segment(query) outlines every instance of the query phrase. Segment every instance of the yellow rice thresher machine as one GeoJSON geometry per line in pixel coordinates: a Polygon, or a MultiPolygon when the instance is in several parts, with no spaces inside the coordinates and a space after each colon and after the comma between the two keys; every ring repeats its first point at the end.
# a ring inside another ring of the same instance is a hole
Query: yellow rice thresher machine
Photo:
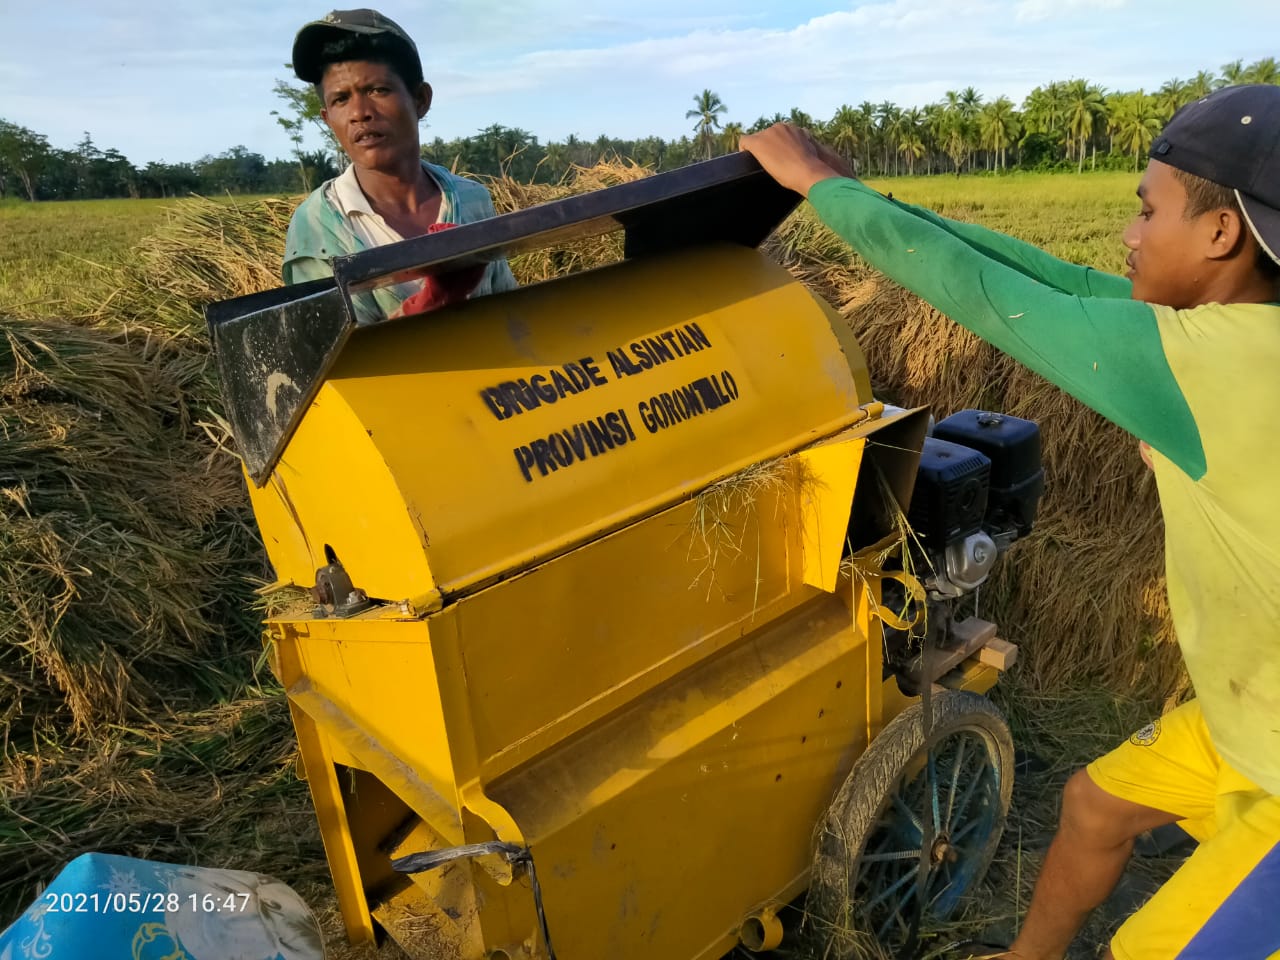
{"type": "Polygon", "coordinates": [[[243,457],[258,525],[279,582],[313,588],[315,609],[267,621],[271,665],[286,692],[343,919],[351,941],[372,941],[385,929],[411,957],[712,960],[736,948],[770,950],[788,930],[785,907],[807,892],[817,935],[833,935],[854,902],[857,922],[887,944],[915,938],[921,917],[946,916],[986,868],[1006,815],[1012,780],[1009,732],[983,694],[1015,651],[967,606],[1000,552],[1030,528],[1041,483],[1038,431],[1030,422],[970,410],[939,421],[874,400],[863,356],[842,317],[756,248],[799,201],[741,154],[337,259],[334,278],[215,304],[207,310],[231,425],[243,457]],[[376,287],[621,229],[626,235],[622,262],[386,323],[358,323],[376,287]]]}

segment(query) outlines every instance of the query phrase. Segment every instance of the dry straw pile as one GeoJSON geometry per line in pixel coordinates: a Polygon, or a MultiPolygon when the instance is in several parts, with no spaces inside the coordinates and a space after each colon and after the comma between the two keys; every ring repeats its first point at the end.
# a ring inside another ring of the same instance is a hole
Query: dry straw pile
{"type": "MultiPolygon", "coordinates": [[[[0,924],[71,856],[90,849],[259,869],[295,882],[325,874],[305,788],[292,777],[292,735],[280,693],[259,669],[258,611],[251,609],[252,578],[267,576],[234,458],[226,450],[198,305],[276,285],[291,203],[277,200],[231,203],[193,199],[180,203],[169,223],[142,243],[116,274],[114,296],[85,303],[76,324],[0,318],[0,699],[0,738],[6,747],[0,774],[0,924]]],[[[1026,704],[1057,702],[1084,683],[1177,692],[1181,674],[1167,631],[1160,574],[1161,541],[1153,486],[1124,434],[866,269],[826,229],[799,213],[768,244],[772,254],[842,310],[859,336],[882,398],[945,413],[973,405],[1036,419],[1044,429],[1049,487],[1037,533],[1005,562],[998,583],[984,591],[984,612],[997,605],[1008,638],[1023,642],[1026,660],[1017,683],[1026,704]]],[[[499,212],[646,175],[635,165],[614,163],[583,170],[558,187],[490,182],[499,212]]],[[[613,261],[622,254],[617,236],[519,256],[512,267],[526,284],[613,261]]],[[[1058,714],[1011,704],[1022,729],[1052,735],[1037,719],[1058,714]]]]}
{"type": "Polygon", "coordinates": [[[313,817],[292,773],[293,749],[287,709],[276,694],[257,685],[259,611],[253,610],[253,580],[266,574],[236,460],[223,446],[213,378],[196,304],[271,284],[261,257],[280,238],[291,205],[269,203],[240,208],[193,200],[160,233],[144,242],[118,273],[116,296],[87,303],[75,323],[0,316],[0,702],[0,850],[0,926],[70,857],[91,849],[190,862],[223,862],[273,870],[292,862],[298,878],[321,875],[313,817]]]}
{"type": "Polygon", "coordinates": [[[967,407],[994,410],[1036,421],[1041,426],[1047,485],[1034,533],[1000,563],[995,583],[983,588],[983,604],[1003,623],[1005,635],[1026,645],[1022,679],[1037,693],[1101,684],[1120,690],[1158,691],[1168,699],[1184,691],[1184,675],[1168,619],[1163,578],[1163,537],[1154,481],[1137,456],[1136,441],[1092,411],[867,267],[832,233],[813,219],[796,217],[770,241],[771,252],[814,291],[823,295],[846,316],[865,354],[878,397],[906,406],[928,406],[938,418],[967,407]]]}
{"type": "Polygon", "coordinates": [[[226,685],[218,662],[225,654],[223,623],[236,613],[223,583],[250,541],[237,505],[240,483],[229,457],[216,457],[195,423],[187,400],[202,377],[203,358],[168,337],[137,332],[108,332],[52,322],[4,323],[0,347],[0,423],[0,588],[7,602],[0,609],[0,699],[9,706],[8,724],[29,728],[50,719],[68,723],[76,734],[138,716],[149,702],[198,674],[204,687],[226,685]]]}
{"type": "Polygon", "coordinates": [[[250,836],[284,816],[289,829],[270,832],[236,852],[235,861],[265,866],[292,857],[306,872],[315,862],[314,826],[290,773],[292,750],[287,711],[279,699],[254,688],[256,618],[249,578],[264,572],[234,458],[218,449],[199,422],[207,399],[206,352],[162,331],[0,318],[0,704],[0,741],[5,746],[0,778],[0,922],[73,855],[93,849],[199,862],[237,835],[250,836]]]}

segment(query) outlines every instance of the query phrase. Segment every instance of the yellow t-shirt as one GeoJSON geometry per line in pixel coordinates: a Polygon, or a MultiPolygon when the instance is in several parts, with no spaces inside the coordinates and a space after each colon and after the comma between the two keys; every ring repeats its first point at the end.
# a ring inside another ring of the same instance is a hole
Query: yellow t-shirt
{"type": "Polygon", "coordinates": [[[1152,457],[1166,528],[1166,567],[1171,611],[1178,638],[1215,747],[1227,762],[1272,794],[1280,794],[1280,445],[1272,434],[1273,417],[1280,412],[1280,308],[1274,305],[1214,304],[1183,312],[1154,306],[1164,354],[1193,415],[1205,454],[1205,473],[1196,480],[1156,450],[1152,457]]]}

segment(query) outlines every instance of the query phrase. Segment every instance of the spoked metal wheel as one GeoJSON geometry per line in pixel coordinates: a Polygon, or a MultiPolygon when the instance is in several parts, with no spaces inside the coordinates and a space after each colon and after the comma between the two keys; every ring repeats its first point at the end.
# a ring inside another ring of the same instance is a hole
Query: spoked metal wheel
{"type": "Polygon", "coordinates": [[[1003,829],[1012,789],[1012,743],[1006,722],[986,697],[962,691],[943,691],[932,696],[932,726],[927,738],[922,727],[922,707],[916,703],[892,721],[863,754],[838,793],[822,825],[810,888],[808,911],[826,930],[833,955],[856,953],[855,945],[869,937],[879,946],[897,954],[909,940],[916,915],[926,924],[946,919],[986,872],[1003,829]]]}

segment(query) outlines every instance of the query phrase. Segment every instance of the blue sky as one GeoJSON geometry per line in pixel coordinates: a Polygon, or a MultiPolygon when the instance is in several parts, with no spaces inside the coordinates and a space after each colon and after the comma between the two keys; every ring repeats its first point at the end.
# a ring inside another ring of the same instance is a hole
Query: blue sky
{"type": "MultiPolygon", "coordinates": [[[[1280,4],[1272,0],[891,0],[870,3],[743,0],[527,0],[390,0],[380,7],[416,39],[436,98],[423,138],[463,136],[491,123],[525,128],[542,139],[681,135],[692,127],[684,115],[704,87],[716,91],[729,108],[727,118],[748,125],[757,117],[798,107],[825,119],[842,103],[889,100],[905,107],[938,100],[946,90],[973,84],[988,100],[1004,93],[1019,103],[1032,87],[1054,80],[1082,76],[1112,89],[1147,88],[1234,60],[1280,56],[1280,4]]],[[[134,162],[192,160],[240,143],[271,158],[288,154],[289,143],[268,112],[280,105],[271,92],[275,79],[293,79],[285,67],[297,27],[330,9],[294,0],[165,0],[0,0],[6,8],[0,67],[0,117],[44,133],[57,147],[70,148],[88,130],[100,148],[116,147],[134,162]]]]}

